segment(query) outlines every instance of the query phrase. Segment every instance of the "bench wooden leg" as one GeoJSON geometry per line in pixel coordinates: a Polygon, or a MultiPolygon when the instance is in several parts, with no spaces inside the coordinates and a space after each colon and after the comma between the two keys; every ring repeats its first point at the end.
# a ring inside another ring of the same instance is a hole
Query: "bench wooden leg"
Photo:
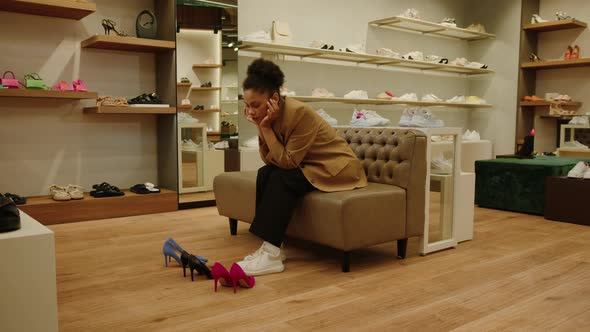
{"type": "Polygon", "coordinates": [[[405,259],[406,255],[407,246],[407,242],[408,238],[404,239],[397,240],[397,254],[398,258],[405,259]]]}
{"type": "Polygon", "coordinates": [[[346,272],[345,273],[350,271],[350,252],[346,252],[348,251],[344,252],[343,251],[342,268],[342,272],[346,272]]]}
{"type": "Polygon", "coordinates": [[[237,235],[237,220],[235,219],[229,218],[230,232],[231,235],[237,235]]]}

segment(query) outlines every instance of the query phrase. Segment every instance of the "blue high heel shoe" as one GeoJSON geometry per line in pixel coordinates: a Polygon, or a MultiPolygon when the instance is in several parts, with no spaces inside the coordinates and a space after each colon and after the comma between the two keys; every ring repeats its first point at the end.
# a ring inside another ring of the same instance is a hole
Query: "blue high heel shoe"
{"type": "MultiPolygon", "coordinates": [[[[184,250],[171,238],[170,237],[167,241],[167,243],[168,243],[175,248],[178,252],[182,253],[184,250]]],[[[208,262],[208,259],[204,257],[197,255],[192,255],[194,256],[200,261],[204,264],[208,262]]],[[[180,262],[178,263],[182,265],[180,262]]]]}
{"type": "Polygon", "coordinates": [[[169,242],[165,242],[162,249],[162,252],[164,256],[165,265],[166,267],[169,260],[170,262],[170,257],[174,258],[178,263],[178,264],[182,265],[180,257],[178,256],[169,242]]]}

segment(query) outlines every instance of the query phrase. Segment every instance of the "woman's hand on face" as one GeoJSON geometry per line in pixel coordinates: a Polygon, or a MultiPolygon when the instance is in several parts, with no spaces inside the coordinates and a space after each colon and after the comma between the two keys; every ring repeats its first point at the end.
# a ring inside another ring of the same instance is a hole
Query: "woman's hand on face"
{"type": "Polygon", "coordinates": [[[260,121],[259,126],[265,128],[270,128],[272,124],[276,119],[278,116],[279,107],[278,102],[272,99],[269,99],[269,101],[267,101],[268,110],[267,111],[267,115],[260,121]]]}
{"type": "Polygon", "coordinates": [[[248,121],[256,125],[257,126],[259,126],[259,120],[258,122],[252,118],[249,114],[247,110],[247,107],[245,107],[244,110],[244,115],[248,121]]]}

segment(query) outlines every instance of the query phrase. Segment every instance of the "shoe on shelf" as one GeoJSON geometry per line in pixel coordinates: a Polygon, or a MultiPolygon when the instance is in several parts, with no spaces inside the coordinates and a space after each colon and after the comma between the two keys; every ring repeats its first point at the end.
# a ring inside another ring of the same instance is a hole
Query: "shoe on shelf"
{"type": "Polygon", "coordinates": [[[87,92],[88,90],[88,89],[81,79],[79,79],[72,82],[73,90],[76,91],[83,92],[87,92]]]}
{"type": "Polygon", "coordinates": [[[311,93],[312,98],[313,97],[332,98],[335,96],[333,93],[324,88],[314,88],[311,93]]]}
{"type": "Polygon", "coordinates": [[[585,116],[574,116],[569,122],[569,124],[578,125],[588,126],[590,125],[588,116],[584,115],[585,116]]]}
{"type": "Polygon", "coordinates": [[[419,108],[414,114],[412,121],[412,126],[418,127],[429,128],[437,128],[444,127],[444,123],[441,119],[437,119],[428,109],[424,108],[419,108]]]}
{"type": "Polygon", "coordinates": [[[465,29],[481,33],[487,33],[485,26],[479,23],[475,23],[471,24],[465,29]]]}
{"type": "Polygon", "coordinates": [[[437,55],[427,55],[424,60],[427,62],[434,63],[441,63],[442,57],[437,55]]]}
{"type": "Polygon", "coordinates": [[[562,95],[560,94],[550,100],[557,102],[568,102],[572,100],[570,96],[566,94],[564,95],[562,95]]]}
{"type": "Polygon", "coordinates": [[[408,53],[403,56],[404,59],[420,61],[422,61],[424,60],[424,56],[422,52],[418,51],[413,51],[408,53]]]}
{"type": "Polygon", "coordinates": [[[391,122],[387,119],[382,117],[374,111],[368,110],[354,110],[352,116],[350,124],[351,126],[366,127],[387,126],[391,122]]]}
{"type": "Polygon", "coordinates": [[[460,66],[465,66],[470,62],[467,59],[463,58],[456,58],[450,62],[451,65],[460,66]]]}
{"type": "MultiPolygon", "coordinates": [[[[27,198],[14,194],[9,193],[5,193],[3,196],[10,199],[17,205],[19,205],[26,204],[27,200],[27,198]]],[[[2,196],[1,192],[0,195],[1,196],[2,196]]]]}
{"type": "Polygon", "coordinates": [[[544,101],[546,100],[542,98],[535,95],[531,95],[533,96],[525,96],[523,97],[523,101],[527,101],[536,102],[544,101]]]}
{"type": "Polygon", "coordinates": [[[345,48],[341,48],[340,51],[344,52],[355,53],[360,53],[365,54],[366,52],[366,50],[364,44],[360,43],[361,44],[353,44],[349,45],[345,48]]]}
{"type": "Polygon", "coordinates": [[[315,48],[329,50],[334,50],[334,45],[330,45],[320,40],[313,40],[311,44],[310,43],[310,47],[315,48]]]}
{"type": "Polygon", "coordinates": [[[428,102],[442,102],[443,100],[435,95],[433,94],[429,94],[422,96],[421,101],[428,102]]]}
{"type": "Polygon", "coordinates": [[[447,17],[446,17],[439,23],[442,25],[449,27],[457,27],[457,25],[455,21],[455,18],[447,17]]]}
{"type": "Polygon", "coordinates": [[[442,140],[442,136],[440,135],[431,135],[431,142],[441,142],[442,140]]]}
{"type": "Polygon", "coordinates": [[[589,147],[575,140],[573,141],[569,141],[564,143],[564,147],[566,147],[578,149],[585,149],[583,150],[589,149],[589,147]]]}
{"type": "Polygon", "coordinates": [[[575,60],[580,58],[580,49],[578,45],[575,45],[572,50],[570,57],[570,60],[575,60]]]}
{"type": "Polygon", "coordinates": [[[531,24],[542,23],[548,22],[548,20],[544,19],[540,16],[537,14],[533,14],[531,18],[531,24]]]}
{"type": "Polygon", "coordinates": [[[296,96],[296,92],[288,89],[284,87],[281,87],[280,91],[280,95],[283,96],[292,97],[296,96]]]}
{"type": "Polygon", "coordinates": [[[465,103],[468,104],[486,104],[486,100],[476,96],[469,96],[465,99],[465,103]]]}
{"type": "Polygon", "coordinates": [[[413,8],[408,8],[410,9],[407,9],[402,13],[397,16],[408,18],[416,19],[420,19],[420,18],[418,10],[417,10],[413,8]]]}
{"type": "Polygon", "coordinates": [[[242,40],[246,40],[262,42],[271,42],[271,37],[269,32],[267,31],[260,30],[260,31],[253,32],[249,34],[242,38],[242,40]]]}
{"type": "Polygon", "coordinates": [[[76,200],[83,199],[84,197],[83,187],[76,185],[68,184],[65,188],[66,191],[71,198],[72,200],[76,200]]]}
{"type": "Polygon", "coordinates": [[[394,58],[401,59],[401,58],[400,54],[388,48],[379,48],[378,50],[377,48],[376,54],[382,56],[390,57],[394,58]]]}
{"type": "Polygon", "coordinates": [[[589,165],[586,162],[580,161],[568,172],[567,176],[570,178],[583,178],[586,171],[587,172],[589,168],[590,169],[589,165]]]}
{"type": "Polygon", "coordinates": [[[68,193],[66,189],[66,187],[56,185],[52,185],[48,188],[52,196],[52,199],[56,201],[68,201],[72,199],[70,195],[68,193]]]}
{"type": "Polygon", "coordinates": [[[414,93],[408,93],[401,95],[402,96],[392,98],[393,100],[402,101],[418,101],[417,95],[414,93]]]}
{"type": "Polygon", "coordinates": [[[184,112],[179,112],[178,111],[177,116],[178,123],[185,124],[192,124],[197,123],[200,121],[189,114],[184,112]]]}
{"type": "Polygon", "coordinates": [[[384,91],[377,94],[375,98],[377,99],[388,100],[392,100],[393,97],[394,99],[394,95],[390,92],[388,91],[384,91]]]}
{"type": "Polygon", "coordinates": [[[467,62],[469,63],[465,64],[465,67],[472,68],[483,69],[487,69],[488,67],[487,65],[482,63],[476,62],[467,62]]]}
{"type": "Polygon", "coordinates": [[[532,62],[537,62],[542,60],[534,53],[531,53],[529,57],[529,60],[532,62]]]}
{"type": "Polygon", "coordinates": [[[180,83],[190,83],[190,80],[186,77],[182,77],[180,81],[182,82],[180,83]]]}
{"type": "Polygon", "coordinates": [[[126,194],[125,193],[121,191],[118,187],[110,185],[109,183],[104,182],[100,184],[94,184],[93,187],[94,190],[90,192],[90,195],[97,198],[108,197],[124,196],[126,194]]]}
{"type": "Polygon", "coordinates": [[[201,144],[198,144],[193,141],[191,140],[193,139],[183,139],[183,142],[181,146],[182,151],[195,152],[196,152],[201,149],[201,144]]]}
{"type": "Polygon", "coordinates": [[[224,140],[225,141],[220,141],[214,144],[214,148],[217,149],[229,149],[229,142],[224,140]]]}
{"type": "Polygon", "coordinates": [[[437,174],[451,174],[453,169],[452,160],[445,159],[442,153],[433,157],[431,160],[431,172],[437,174]]]}
{"type": "Polygon", "coordinates": [[[572,58],[573,49],[572,46],[568,46],[566,49],[566,50],[563,55],[564,60],[571,60],[572,58]]]}
{"type": "Polygon", "coordinates": [[[398,123],[399,127],[412,127],[413,125],[413,117],[418,108],[406,108],[403,112],[398,123]]]}
{"type": "Polygon", "coordinates": [[[462,140],[467,141],[477,141],[481,140],[480,135],[477,131],[473,130],[474,131],[467,130],[466,131],[462,136],[462,140]]]}
{"type": "Polygon", "coordinates": [[[348,93],[344,95],[344,98],[349,99],[368,99],[368,95],[367,91],[361,90],[353,90],[348,93]]]}
{"type": "Polygon", "coordinates": [[[237,263],[239,266],[247,276],[257,276],[275,273],[279,273],[284,271],[284,266],[281,259],[280,249],[267,242],[264,242],[260,253],[250,260],[244,260],[237,263]]]}
{"type": "Polygon", "coordinates": [[[465,96],[459,95],[460,96],[456,96],[450,99],[446,100],[446,102],[451,103],[465,103],[466,101],[465,96]]]}
{"type": "Polygon", "coordinates": [[[326,122],[332,126],[336,126],[337,124],[337,120],[329,115],[325,110],[320,108],[321,109],[316,110],[316,111],[326,122]]]}
{"type": "Polygon", "coordinates": [[[555,14],[557,20],[561,20],[574,19],[570,16],[568,16],[566,12],[557,11],[555,14]]]}

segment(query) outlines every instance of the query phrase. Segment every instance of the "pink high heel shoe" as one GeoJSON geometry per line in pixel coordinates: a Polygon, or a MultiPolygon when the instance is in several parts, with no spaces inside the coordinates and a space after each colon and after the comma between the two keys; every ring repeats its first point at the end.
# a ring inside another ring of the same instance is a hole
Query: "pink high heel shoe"
{"type": "Polygon", "coordinates": [[[73,91],[73,89],[69,84],[67,81],[61,81],[53,87],[54,90],[65,91],[73,91]]]}
{"type": "MultiPolygon", "coordinates": [[[[232,287],[233,283],[232,279],[230,274],[224,266],[218,262],[215,262],[210,271],[212,276],[214,280],[214,288],[215,292],[217,292],[217,288],[218,280],[222,286],[228,287],[232,287]]],[[[235,291],[235,286],[234,288],[234,293],[235,291]]]]}
{"type": "Polygon", "coordinates": [[[73,88],[74,91],[87,92],[88,90],[87,88],[82,81],[82,80],[79,79],[72,82],[73,88]]]}
{"type": "Polygon", "coordinates": [[[233,283],[234,293],[236,292],[237,285],[246,288],[250,288],[254,287],[255,283],[255,277],[249,277],[237,263],[233,263],[229,272],[233,283]]]}

